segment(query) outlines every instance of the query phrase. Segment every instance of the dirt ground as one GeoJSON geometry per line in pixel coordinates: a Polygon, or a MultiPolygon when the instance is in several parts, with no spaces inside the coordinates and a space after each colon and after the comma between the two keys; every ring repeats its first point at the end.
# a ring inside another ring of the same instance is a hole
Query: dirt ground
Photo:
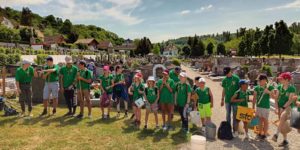
{"type": "MultiPolygon", "coordinates": [[[[278,144],[283,140],[281,135],[279,136],[278,143],[276,143],[271,140],[272,136],[276,131],[276,127],[274,124],[270,124],[270,126],[269,133],[272,135],[268,137],[266,141],[258,141],[254,140],[246,141],[244,139],[244,135],[240,135],[239,138],[235,138],[234,140],[228,141],[224,141],[217,139],[214,141],[207,141],[206,144],[206,149],[218,150],[221,149],[240,149],[245,150],[262,149],[266,150],[279,149],[283,149],[278,147],[278,144]]],[[[221,83],[219,82],[214,82],[206,78],[206,83],[208,87],[212,90],[214,99],[214,105],[213,110],[212,121],[216,124],[218,129],[221,122],[225,120],[226,113],[225,108],[226,107],[221,107],[221,98],[222,90],[221,83]]],[[[300,135],[294,128],[290,134],[289,132],[288,139],[290,143],[289,147],[285,149],[297,150],[300,149],[300,135]]],[[[185,66],[182,66],[182,69],[186,71],[189,77],[193,79],[197,76],[201,76],[200,74],[185,66]]],[[[274,112],[272,112],[271,111],[269,120],[272,122],[276,120],[277,118],[274,112]]],[[[255,135],[251,129],[250,132],[254,139],[255,135]]],[[[252,106],[251,103],[250,106],[252,106]]]]}

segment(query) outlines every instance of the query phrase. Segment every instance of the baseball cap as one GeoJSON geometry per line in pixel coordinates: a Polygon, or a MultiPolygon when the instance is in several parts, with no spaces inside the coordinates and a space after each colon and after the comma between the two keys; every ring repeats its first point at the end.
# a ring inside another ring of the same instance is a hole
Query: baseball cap
{"type": "Polygon", "coordinates": [[[290,72],[283,72],[285,73],[281,73],[278,78],[279,79],[284,79],[291,80],[292,78],[292,76],[290,72]]]}
{"type": "Polygon", "coordinates": [[[142,78],[142,74],[140,73],[136,73],[134,77],[138,78],[142,78]]]}
{"type": "Polygon", "coordinates": [[[110,67],[108,66],[104,66],[103,69],[105,71],[109,71],[110,69],[110,67]]]}
{"type": "Polygon", "coordinates": [[[155,81],[155,78],[153,76],[149,76],[147,80],[148,81],[155,81]]]}
{"type": "Polygon", "coordinates": [[[47,56],[46,61],[53,61],[53,57],[51,56],[47,56]]]}
{"type": "Polygon", "coordinates": [[[164,74],[169,75],[169,71],[168,70],[164,70],[163,73],[164,74]]]}
{"type": "Polygon", "coordinates": [[[82,65],[86,66],[86,62],[84,60],[80,60],[79,63],[81,65],[82,65]]]}
{"type": "Polygon", "coordinates": [[[31,62],[27,60],[23,60],[22,63],[23,65],[27,64],[31,64],[31,62]]]}
{"type": "Polygon", "coordinates": [[[181,72],[179,75],[182,77],[187,77],[187,76],[186,72],[181,72]]]}
{"type": "Polygon", "coordinates": [[[206,80],[204,78],[200,78],[198,81],[201,83],[206,83],[206,80]]]}
{"type": "Polygon", "coordinates": [[[241,85],[245,84],[249,84],[249,80],[248,80],[243,79],[239,81],[240,86],[241,85]]]}
{"type": "Polygon", "coordinates": [[[66,63],[72,63],[72,57],[70,56],[66,56],[65,59],[66,63]]]}
{"type": "Polygon", "coordinates": [[[229,67],[225,67],[223,70],[224,74],[227,75],[231,70],[231,68],[229,67]]]}
{"type": "Polygon", "coordinates": [[[181,70],[180,66],[176,66],[175,69],[176,72],[182,71],[181,70]]]}

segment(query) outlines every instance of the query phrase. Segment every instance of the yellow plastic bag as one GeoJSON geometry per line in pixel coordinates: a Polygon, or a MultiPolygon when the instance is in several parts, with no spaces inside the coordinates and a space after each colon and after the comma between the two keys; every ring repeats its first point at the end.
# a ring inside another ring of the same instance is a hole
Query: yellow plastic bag
{"type": "Polygon", "coordinates": [[[236,119],[237,119],[241,121],[249,123],[252,119],[254,116],[254,114],[255,110],[247,107],[244,107],[238,106],[236,119]]]}

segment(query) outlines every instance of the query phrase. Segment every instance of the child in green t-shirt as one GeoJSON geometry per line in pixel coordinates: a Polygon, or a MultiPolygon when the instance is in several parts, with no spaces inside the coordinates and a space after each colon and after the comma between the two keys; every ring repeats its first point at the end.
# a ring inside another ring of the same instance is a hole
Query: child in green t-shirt
{"type": "Polygon", "coordinates": [[[101,108],[102,116],[103,119],[108,118],[109,120],[110,116],[111,103],[112,97],[112,89],[114,85],[113,75],[112,75],[110,71],[110,67],[108,66],[104,66],[103,68],[104,74],[99,77],[100,81],[100,87],[102,94],[102,96],[101,101],[104,100],[107,102],[101,102],[101,105],[100,104],[101,108]],[[107,115],[105,115],[104,110],[105,107],[108,107],[108,110],[107,115]]]}
{"type": "Polygon", "coordinates": [[[141,98],[143,98],[144,92],[144,85],[142,83],[142,77],[141,73],[137,73],[134,77],[134,83],[129,87],[128,91],[129,95],[133,95],[133,105],[132,103],[134,113],[136,118],[134,123],[137,128],[139,128],[141,123],[141,108],[138,107],[135,102],[141,98]]]}
{"type": "Polygon", "coordinates": [[[154,112],[155,119],[156,125],[157,130],[159,128],[158,121],[158,116],[157,112],[158,108],[158,104],[159,94],[158,89],[159,88],[155,87],[155,81],[154,77],[150,76],[147,81],[147,88],[145,89],[145,93],[144,97],[146,102],[146,108],[145,123],[145,127],[143,128],[147,129],[148,118],[150,111],[154,112]]]}
{"type": "MultiPolygon", "coordinates": [[[[199,86],[195,91],[195,92],[198,96],[198,110],[200,114],[202,125],[203,123],[203,127],[208,123],[211,121],[211,117],[212,113],[211,109],[213,106],[213,96],[210,89],[206,86],[205,87],[205,82],[206,82],[204,78],[200,78],[198,82],[199,82],[199,86]]],[[[203,128],[202,130],[204,130],[203,128]]]]}
{"type": "MultiPolygon", "coordinates": [[[[235,93],[231,99],[231,103],[235,103],[238,106],[244,107],[248,107],[248,103],[250,92],[248,91],[248,87],[249,81],[247,80],[240,80],[239,82],[240,88],[239,90],[235,92],[235,93]]],[[[237,122],[237,125],[233,127],[235,132],[234,133],[234,137],[238,137],[238,128],[240,120],[237,120],[236,118],[237,110],[236,108],[233,113],[234,114],[234,120],[235,118],[237,122]]],[[[247,122],[243,122],[244,126],[244,129],[246,133],[245,135],[245,139],[249,139],[248,127],[248,123],[247,122]]]]}
{"type": "Polygon", "coordinates": [[[256,116],[260,118],[259,125],[260,132],[257,136],[257,139],[266,139],[266,135],[268,131],[269,121],[268,121],[270,109],[270,98],[273,97],[274,97],[274,87],[270,85],[269,86],[267,85],[268,81],[268,79],[266,75],[262,74],[258,77],[259,86],[258,84],[254,89],[253,102],[253,109],[255,109],[255,104],[256,106],[256,116]]]}

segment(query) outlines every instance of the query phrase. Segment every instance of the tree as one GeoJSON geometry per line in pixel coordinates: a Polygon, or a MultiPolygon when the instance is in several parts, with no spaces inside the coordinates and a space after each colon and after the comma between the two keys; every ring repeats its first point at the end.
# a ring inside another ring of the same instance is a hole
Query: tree
{"type": "Polygon", "coordinates": [[[293,35],[289,30],[286,24],[283,20],[280,21],[275,23],[275,35],[274,39],[275,41],[274,45],[275,53],[280,55],[279,56],[281,57],[282,54],[290,54],[293,41],[293,35]]]}
{"type": "Polygon", "coordinates": [[[207,46],[206,48],[207,52],[208,55],[212,55],[213,54],[213,50],[214,46],[212,42],[210,42],[207,46]]]}
{"type": "Polygon", "coordinates": [[[79,36],[79,34],[77,32],[73,31],[71,31],[71,32],[67,34],[67,41],[68,43],[72,43],[76,42],[79,36]]]}
{"type": "Polygon", "coordinates": [[[191,48],[193,45],[193,38],[192,37],[188,37],[187,45],[188,44],[191,48]]]}
{"type": "Polygon", "coordinates": [[[160,44],[158,43],[159,44],[154,44],[153,49],[151,50],[153,54],[159,55],[160,53],[160,44]]]}
{"type": "Polygon", "coordinates": [[[185,45],[182,49],[183,55],[186,57],[190,56],[191,52],[191,48],[187,45],[185,45]]]}
{"type": "Polygon", "coordinates": [[[62,27],[60,28],[60,32],[63,34],[69,34],[72,30],[72,24],[70,20],[68,19],[66,19],[63,23],[62,27]]]}
{"type": "Polygon", "coordinates": [[[27,28],[22,28],[20,31],[20,36],[22,41],[26,42],[30,42],[30,38],[33,37],[37,37],[34,30],[32,33],[31,29],[27,28]]]}
{"type": "Polygon", "coordinates": [[[219,43],[217,46],[217,54],[220,55],[225,55],[226,54],[225,45],[223,43],[219,43]]]}
{"type": "Polygon", "coordinates": [[[135,54],[144,56],[145,55],[146,55],[151,51],[152,47],[151,41],[146,37],[142,38],[139,42],[137,46],[137,49],[135,50],[135,54]]]}
{"type": "Polygon", "coordinates": [[[27,26],[32,26],[32,23],[33,15],[31,11],[28,7],[23,7],[21,15],[21,24],[27,26]]]}
{"type": "Polygon", "coordinates": [[[245,42],[243,41],[242,40],[239,44],[238,54],[237,52],[238,56],[245,56],[246,54],[245,50],[246,48],[245,42]]]}

